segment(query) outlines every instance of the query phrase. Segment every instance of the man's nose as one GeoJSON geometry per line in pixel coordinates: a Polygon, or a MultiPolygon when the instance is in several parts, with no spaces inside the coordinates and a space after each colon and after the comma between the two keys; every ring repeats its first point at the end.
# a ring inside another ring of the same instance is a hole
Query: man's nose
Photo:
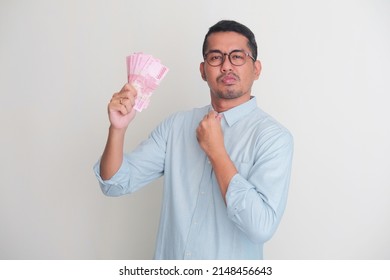
{"type": "Polygon", "coordinates": [[[232,71],[232,65],[229,59],[229,55],[225,53],[224,56],[225,59],[224,60],[222,64],[221,65],[221,71],[223,72],[227,72],[232,71]]]}

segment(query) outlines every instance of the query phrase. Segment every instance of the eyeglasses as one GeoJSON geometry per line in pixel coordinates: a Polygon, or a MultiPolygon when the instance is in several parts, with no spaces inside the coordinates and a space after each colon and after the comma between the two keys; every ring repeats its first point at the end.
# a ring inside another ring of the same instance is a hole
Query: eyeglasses
{"type": "Polygon", "coordinates": [[[205,61],[211,66],[215,66],[213,67],[219,66],[223,64],[225,60],[225,56],[228,56],[229,60],[231,64],[237,66],[241,66],[245,64],[246,62],[246,56],[250,57],[254,62],[255,60],[253,56],[252,56],[248,53],[241,50],[234,50],[229,53],[223,53],[217,50],[213,50],[204,55],[204,57],[205,61]]]}

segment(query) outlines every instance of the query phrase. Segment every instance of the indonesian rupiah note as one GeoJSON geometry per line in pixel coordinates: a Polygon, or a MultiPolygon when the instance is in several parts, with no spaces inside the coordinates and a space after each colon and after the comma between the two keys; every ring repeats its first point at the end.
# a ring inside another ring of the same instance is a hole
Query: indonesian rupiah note
{"type": "Polygon", "coordinates": [[[155,90],[167,73],[169,69],[161,63],[159,59],[157,59],[150,55],[141,52],[137,52],[130,55],[126,57],[127,68],[128,82],[134,86],[137,91],[137,96],[135,102],[134,109],[140,112],[144,109],[149,105],[151,96],[155,90]]]}

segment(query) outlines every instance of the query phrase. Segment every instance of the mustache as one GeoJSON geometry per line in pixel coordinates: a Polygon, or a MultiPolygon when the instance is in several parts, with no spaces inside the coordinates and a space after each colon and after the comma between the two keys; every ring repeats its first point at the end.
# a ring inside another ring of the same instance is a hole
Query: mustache
{"type": "Polygon", "coordinates": [[[240,77],[236,74],[231,72],[230,73],[222,74],[217,77],[217,81],[219,81],[225,77],[230,76],[232,76],[239,81],[240,81],[240,77]]]}

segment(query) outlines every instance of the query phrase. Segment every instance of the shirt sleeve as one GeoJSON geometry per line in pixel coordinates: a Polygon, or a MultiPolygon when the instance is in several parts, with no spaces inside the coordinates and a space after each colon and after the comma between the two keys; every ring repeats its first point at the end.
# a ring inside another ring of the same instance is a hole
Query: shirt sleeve
{"type": "Polygon", "coordinates": [[[95,175],[104,194],[110,196],[119,196],[137,191],[139,189],[154,180],[160,177],[164,174],[164,169],[166,146],[167,131],[169,128],[169,124],[167,120],[153,130],[149,138],[140,143],[131,153],[124,154],[122,163],[120,168],[113,177],[107,180],[103,180],[100,175],[100,158],[93,168],[95,175]]]}
{"type": "Polygon", "coordinates": [[[250,169],[246,178],[240,173],[240,169],[238,168],[239,173],[234,176],[229,184],[226,196],[227,208],[229,218],[243,231],[252,242],[259,243],[263,243],[271,238],[280,222],[282,216],[286,205],[291,169],[293,149],[293,140],[291,134],[285,130],[279,134],[274,136],[258,148],[256,160],[250,169]]]}
{"type": "Polygon", "coordinates": [[[93,168],[95,175],[98,180],[100,186],[103,193],[109,196],[119,196],[124,194],[128,192],[127,188],[128,180],[129,180],[128,176],[130,167],[128,163],[125,159],[126,155],[125,154],[120,168],[113,177],[107,180],[103,180],[100,175],[100,158],[93,168]]]}

